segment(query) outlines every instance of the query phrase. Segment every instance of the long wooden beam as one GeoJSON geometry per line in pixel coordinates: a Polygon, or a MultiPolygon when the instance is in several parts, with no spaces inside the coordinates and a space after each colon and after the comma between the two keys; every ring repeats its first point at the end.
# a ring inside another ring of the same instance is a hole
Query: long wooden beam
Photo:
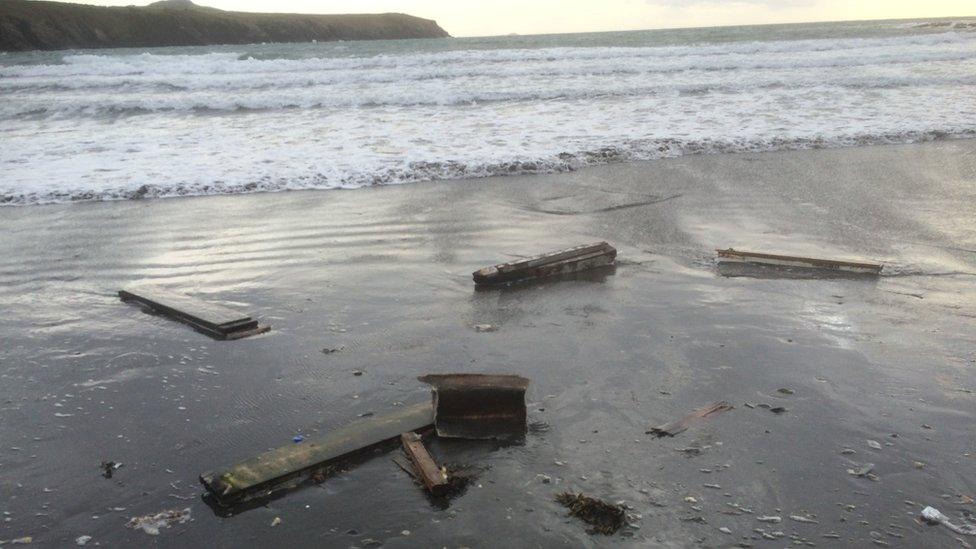
{"type": "Polygon", "coordinates": [[[433,404],[429,401],[400,409],[393,413],[368,418],[334,430],[323,436],[271,450],[231,466],[220,472],[210,472],[200,475],[201,484],[223,505],[228,506],[261,497],[267,497],[278,490],[291,487],[317,472],[322,472],[357,456],[366,451],[399,438],[402,433],[430,428],[434,421],[433,404]]]}
{"type": "Polygon", "coordinates": [[[880,274],[884,265],[872,263],[831,260],[803,257],[742,251],[730,248],[723,250],[716,250],[719,260],[726,262],[751,263],[790,267],[795,267],[841,271],[865,274],[880,274]]]}

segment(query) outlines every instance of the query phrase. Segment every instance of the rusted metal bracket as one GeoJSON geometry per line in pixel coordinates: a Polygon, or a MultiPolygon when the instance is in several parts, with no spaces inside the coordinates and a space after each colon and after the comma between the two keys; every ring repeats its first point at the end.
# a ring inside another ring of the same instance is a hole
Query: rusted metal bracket
{"type": "Polygon", "coordinates": [[[432,374],[417,378],[433,387],[434,418],[435,428],[438,436],[450,438],[484,439],[501,439],[525,436],[527,429],[525,394],[530,380],[516,375],[454,374],[432,374]]]}

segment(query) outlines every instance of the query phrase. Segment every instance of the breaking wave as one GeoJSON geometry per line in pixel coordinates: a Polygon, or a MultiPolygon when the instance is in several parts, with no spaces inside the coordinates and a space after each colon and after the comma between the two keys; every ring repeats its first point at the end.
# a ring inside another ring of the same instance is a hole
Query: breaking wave
{"type": "Polygon", "coordinates": [[[975,135],[976,120],[976,34],[961,22],[925,21],[896,35],[794,40],[760,38],[717,43],[656,44],[653,32],[645,33],[646,45],[618,47],[612,37],[597,45],[572,37],[537,39],[540,47],[524,47],[530,38],[520,37],[519,47],[465,47],[464,40],[443,51],[357,44],[216,48],[184,48],[178,51],[21,54],[0,56],[0,114],[5,146],[0,149],[0,204],[14,205],[304,189],[331,189],[498,175],[559,172],[607,162],[646,160],[692,154],[749,152],[913,142],[975,135]]]}
{"type": "Polygon", "coordinates": [[[834,139],[813,138],[763,140],[759,141],[723,140],[686,141],[678,139],[666,139],[631,142],[618,147],[604,147],[596,150],[560,153],[552,157],[473,164],[453,160],[409,163],[401,167],[369,172],[350,172],[337,177],[321,173],[297,178],[265,176],[250,181],[199,183],[186,182],[146,183],[135,188],[125,187],[98,189],[61,189],[40,193],[26,193],[0,192],[0,205],[34,205],[81,201],[128,200],[303,190],[353,189],[362,187],[403,184],[427,181],[568,172],[591,166],[620,162],[643,161],[699,154],[747,153],[834,148],[871,145],[917,143],[948,139],[976,137],[976,129],[950,134],[941,131],[909,132],[900,134],[840,136],[834,139]]]}

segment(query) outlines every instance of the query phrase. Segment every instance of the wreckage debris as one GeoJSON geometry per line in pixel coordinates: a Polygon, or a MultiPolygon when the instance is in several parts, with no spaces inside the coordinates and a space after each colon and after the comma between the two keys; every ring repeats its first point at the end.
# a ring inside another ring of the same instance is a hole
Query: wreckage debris
{"type": "Polygon", "coordinates": [[[606,242],[600,242],[543,254],[516,261],[483,268],[473,273],[473,278],[476,285],[494,285],[564,274],[574,273],[614,264],[617,252],[615,248],[606,242]]]}
{"type": "Polygon", "coordinates": [[[114,472],[123,466],[123,463],[119,462],[111,461],[103,461],[100,465],[100,469],[102,469],[102,476],[107,479],[112,479],[114,472]]]}
{"type": "Polygon", "coordinates": [[[611,535],[618,531],[625,523],[625,510],[623,506],[611,504],[601,500],[583,495],[564,492],[556,496],[556,501],[569,509],[570,515],[577,518],[590,525],[586,532],[593,534],[611,535]]]}
{"type": "Polygon", "coordinates": [[[448,438],[481,439],[500,439],[524,437],[527,431],[525,393],[530,380],[516,375],[460,374],[430,374],[417,379],[432,386],[435,428],[438,436],[448,438]]]}
{"type": "Polygon", "coordinates": [[[404,407],[393,413],[370,417],[334,430],[322,437],[295,439],[299,443],[280,447],[234,465],[218,473],[209,472],[200,475],[200,481],[220,506],[231,507],[253,500],[268,498],[277,492],[298,486],[309,479],[320,483],[337,469],[394,440],[398,440],[403,444],[426,487],[433,493],[456,493],[462,491],[470,475],[438,468],[417,437],[418,433],[436,427],[439,436],[474,439],[503,438],[526,433],[525,391],[530,381],[522,377],[511,375],[448,374],[423,376],[420,380],[432,385],[432,401],[404,407]]]}
{"type": "Polygon", "coordinates": [[[270,331],[269,326],[261,326],[249,316],[229,308],[156,287],[142,286],[119,291],[118,295],[123,302],[133,302],[152,312],[164,315],[189,325],[198,331],[218,340],[234,340],[270,331]]]}
{"type": "Polygon", "coordinates": [[[719,401],[699,409],[678,420],[650,428],[645,434],[653,434],[659,437],[670,436],[674,436],[686,430],[693,421],[706,418],[712,415],[727,411],[733,409],[732,405],[724,401],[719,401]]]}
{"type": "Polygon", "coordinates": [[[729,248],[724,250],[717,250],[719,263],[741,263],[793,268],[840,272],[853,274],[878,276],[881,272],[884,265],[872,263],[842,261],[763,253],[749,252],[729,248]]]}
{"type": "Polygon", "coordinates": [[[413,432],[401,434],[403,447],[412,464],[417,476],[431,495],[438,497],[446,495],[450,492],[451,486],[445,469],[439,468],[424,445],[420,436],[413,432]]]}
{"type": "Polygon", "coordinates": [[[324,471],[351,459],[363,452],[399,438],[402,433],[427,429],[434,423],[433,409],[429,401],[412,406],[404,407],[396,412],[386,415],[370,417],[337,429],[319,438],[308,439],[300,444],[290,444],[264,453],[234,465],[218,473],[203,473],[199,480],[222,506],[230,506],[253,499],[269,496],[276,491],[296,486],[306,479],[314,477],[324,479],[324,471]]]}
{"type": "Polygon", "coordinates": [[[126,524],[126,527],[132,529],[140,529],[151,536],[160,535],[160,528],[167,528],[175,524],[181,524],[185,523],[191,519],[191,508],[185,508],[181,510],[169,510],[154,514],[131,518],[126,524]]]}
{"type": "Polygon", "coordinates": [[[921,512],[921,516],[924,521],[930,524],[935,525],[940,524],[954,532],[961,535],[976,536],[976,525],[970,524],[957,525],[950,521],[949,518],[938,510],[930,506],[926,506],[921,512]]]}

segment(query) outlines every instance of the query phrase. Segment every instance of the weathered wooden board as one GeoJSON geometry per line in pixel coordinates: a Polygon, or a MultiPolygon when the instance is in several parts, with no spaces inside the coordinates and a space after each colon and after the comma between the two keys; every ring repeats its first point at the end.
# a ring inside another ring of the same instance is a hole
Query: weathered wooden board
{"type": "Polygon", "coordinates": [[[449,438],[488,439],[500,439],[524,436],[527,430],[525,394],[530,380],[515,375],[455,374],[433,374],[420,377],[419,380],[432,385],[435,411],[435,426],[438,436],[449,438]]]}
{"type": "Polygon", "coordinates": [[[686,430],[693,421],[733,409],[732,405],[724,401],[719,401],[711,404],[695,411],[678,420],[653,427],[646,432],[646,434],[654,434],[659,437],[668,436],[674,436],[686,430]]]}
{"type": "Polygon", "coordinates": [[[723,262],[736,262],[800,268],[850,272],[860,274],[879,275],[884,267],[880,264],[831,260],[793,256],[760,253],[735,250],[730,248],[723,250],[716,250],[719,260],[723,262]]]}
{"type": "Polygon", "coordinates": [[[151,286],[141,286],[118,291],[118,295],[123,301],[137,303],[153,311],[190,325],[202,332],[218,339],[237,339],[266,331],[270,328],[259,326],[257,321],[248,315],[230,308],[208,302],[182,294],[151,286]]]}
{"type": "Polygon", "coordinates": [[[430,494],[434,496],[444,496],[450,491],[450,484],[446,474],[436,463],[424,445],[420,436],[413,432],[403,433],[401,439],[404,449],[411,461],[418,476],[430,494]]]}
{"type": "Polygon", "coordinates": [[[599,267],[613,265],[617,252],[615,248],[606,242],[599,242],[544,254],[516,261],[483,268],[473,273],[474,282],[479,285],[502,284],[523,280],[584,271],[599,267]]]}
{"type": "Polygon", "coordinates": [[[210,472],[200,475],[200,481],[221,505],[227,506],[256,498],[267,497],[277,490],[293,486],[295,481],[313,473],[344,462],[367,450],[399,438],[402,433],[430,428],[434,421],[433,407],[429,401],[415,405],[405,407],[387,415],[371,417],[334,430],[326,435],[300,443],[287,445],[261,454],[232,466],[220,472],[210,472]]]}

